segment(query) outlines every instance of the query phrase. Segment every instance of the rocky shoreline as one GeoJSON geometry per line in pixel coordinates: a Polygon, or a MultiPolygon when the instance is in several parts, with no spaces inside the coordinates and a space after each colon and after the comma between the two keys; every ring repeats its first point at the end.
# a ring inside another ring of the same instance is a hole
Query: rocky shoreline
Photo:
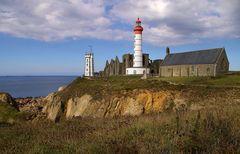
{"type": "MultiPolygon", "coordinates": [[[[219,106],[239,104],[240,89],[238,88],[210,87],[212,88],[178,85],[174,85],[158,82],[162,84],[159,89],[149,88],[138,88],[131,90],[120,90],[113,93],[106,92],[107,88],[99,90],[95,94],[90,91],[94,89],[83,92],[84,89],[78,90],[73,88],[76,84],[76,83],[67,87],[60,87],[57,91],[52,93],[45,97],[12,98],[8,93],[0,93],[0,103],[4,102],[16,108],[19,112],[26,113],[25,120],[34,120],[47,119],[56,122],[63,118],[66,119],[70,119],[76,117],[109,118],[123,116],[139,116],[143,114],[160,113],[168,111],[180,112],[210,109],[219,106]],[[64,97],[65,93],[69,93],[68,97],[64,97]]],[[[83,83],[89,80],[79,79],[83,83]]]]}

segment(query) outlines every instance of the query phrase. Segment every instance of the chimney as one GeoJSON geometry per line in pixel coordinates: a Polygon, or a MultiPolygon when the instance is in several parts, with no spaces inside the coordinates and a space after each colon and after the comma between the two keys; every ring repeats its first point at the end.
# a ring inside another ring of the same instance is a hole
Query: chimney
{"type": "Polygon", "coordinates": [[[170,54],[170,48],[168,46],[166,49],[166,56],[170,54]]]}

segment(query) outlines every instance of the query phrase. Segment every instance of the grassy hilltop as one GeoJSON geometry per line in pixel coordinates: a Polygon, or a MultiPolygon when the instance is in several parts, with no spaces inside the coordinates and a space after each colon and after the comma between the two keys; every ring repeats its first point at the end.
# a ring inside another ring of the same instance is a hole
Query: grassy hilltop
{"type": "Polygon", "coordinates": [[[143,115],[138,117],[97,118],[75,118],[71,120],[62,120],[57,124],[47,121],[23,122],[12,125],[0,125],[0,153],[240,153],[240,94],[240,76],[234,75],[212,78],[205,77],[199,78],[150,78],[146,80],[141,80],[139,76],[125,77],[121,77],[99,78],[90,80],[79,78],[74,81],[63,91],[58,94],[64,102],[73,96],[80,96],[86,93],[93,95],[94,99],[99,99],[107,94],[112,95],[124,90],[126,94],[136,89],[163,90],[182,91],[187,96],[191,97],[190,100],[194,103],[195,98],[196,100],[212,99],[211,104],[194,104],[196,106],[202,105],[208,107],[191,110],[171,110],[161,113],[143,115]],[[219,97],[226,98],[219,102],[219,97]]]}
{"type": "Polygon", "coordinates": [[[211,77],[191,77],[161,78],[155,77],[149,78],[145,80],[140,79],[140,76],[116,76],[105,78],[86,79],[82,78],[78,78],[69,85],[64,91],[59,94],[65,100],[73,96],[80,96],[87,93],[93,95],[97,100],[104,94],[110,95],[118,92],[123,90],[127,91],[131,91],[135,89],[141,89],[162,90],[167,89],[174,90],[179,90],[189,88],[195,89],[199,89],[198,85],[204,89],[206,87],[226,87],[224,88],[240,87],[240,75],[227,75],[229,76],[211,77]],[[168,84],[170,83],[175,85],[168,84]]]}

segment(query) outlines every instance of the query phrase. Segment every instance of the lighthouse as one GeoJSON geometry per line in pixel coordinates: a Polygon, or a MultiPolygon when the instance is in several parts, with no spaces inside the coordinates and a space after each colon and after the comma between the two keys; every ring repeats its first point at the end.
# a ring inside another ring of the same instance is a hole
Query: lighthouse
{"type": "Polygon", "coordinates": [[[149,68],[144,68],[143,65],[143,61],[142,44],[142,37],[143,27],[141,25],[141,20],[138,18],[137,17],[136,24],[133,31],[134,31],[134,52],[133,63],[133,67],[129,68],[126,68],[126,73],[127,75],[142,74],[149,74],[149,68]]]}
{"type": "Polygon", "coordinates": [[[94,57],[92,52],[88,52],[90,53],[86,53],[85,56],[85,69],[84,76],[89,77],[95,76],[94,75],[94,57]]]}
{"type": "Polygon", "coordinates": [[[140,19],[138,18],[136,21],[136,25],[134,29],[134,60],[133,67],[141,67],[143,66],[142,49],[142,34],[143,28],[142,28],[140,19]]]}

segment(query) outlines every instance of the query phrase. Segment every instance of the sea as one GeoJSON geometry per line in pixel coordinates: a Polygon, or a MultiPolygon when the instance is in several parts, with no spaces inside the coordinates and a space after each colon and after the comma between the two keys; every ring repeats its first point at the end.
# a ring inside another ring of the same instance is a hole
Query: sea
{"type": "Polygon", "coordinates": [[[0,76],[0,92],[5,92],[9,93],[12,97],[17,98],[22,97],[20,98],[27,97],[33,97],[46,96],[50,93],[58,90],[59,87],[64,86],[70,84],[73,80],[77,78],[77,76],[0,76]]]}

